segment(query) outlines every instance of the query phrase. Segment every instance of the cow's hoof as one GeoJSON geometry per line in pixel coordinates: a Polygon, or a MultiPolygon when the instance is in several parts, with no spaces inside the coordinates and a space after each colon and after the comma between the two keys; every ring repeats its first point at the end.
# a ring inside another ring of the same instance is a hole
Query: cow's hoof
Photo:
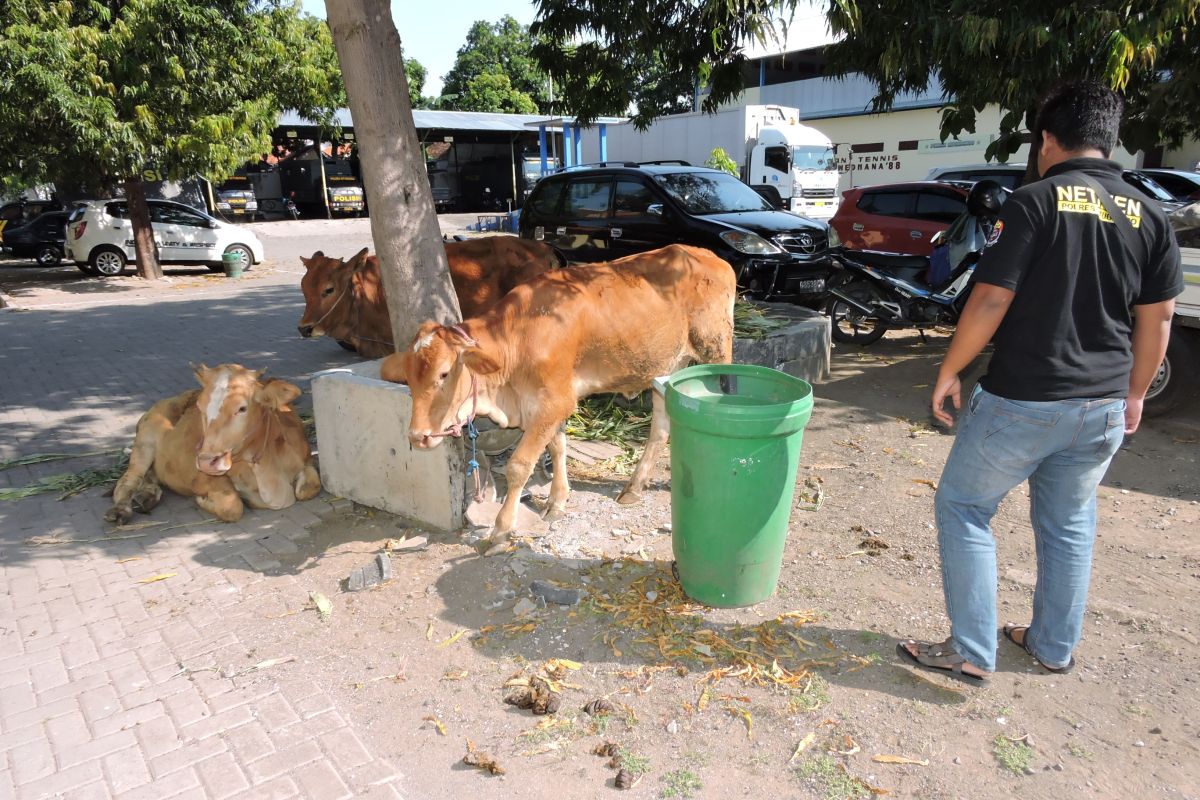
{"type": "Polygon", "coordinates": [[[485,557],[499,555],[508,551],[512,546],[510,539],[510,533],[493,534],[490,538],[481,540],[477,545],[478,552],[485,557]]]}
{"type": "Polygon", "coordinates": [[[565,504],[553,504],[548,506],[541,516],[544,521],[548,523],[558,520],[564,517],[566,512],[566,508],[565,504]]]}
{"type": "Polygon", "coordinates": [[[134,494],[131,499],[131,503],[134,510],[142,514],[149,514],[161,501],[163,494],[161,487],[157,487],[153,489],[143,489],[134,494]]]}
{"type": "Polygon", "coordinates": [[[629,490],[626,490],[621,493],[617,499],[617,503],[624,505],[633,505],[641,502],[643,498],[640,493],[629,490]]]}
{"type": "Polygon", "coordinates": [[[105,521],[118,525],[124,525],[128,523],[133,515],[132,508],[113,506],[104,516],[105,521]]]}

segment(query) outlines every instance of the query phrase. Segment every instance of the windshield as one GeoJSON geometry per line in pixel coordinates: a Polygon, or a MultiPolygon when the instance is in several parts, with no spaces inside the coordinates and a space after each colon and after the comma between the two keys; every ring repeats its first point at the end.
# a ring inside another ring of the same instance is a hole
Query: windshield
{"type": "Polygon", "coordinates": [[[1174,197],[1161,186],[1148,176],[1140,173],[1131,173],[1135,179],[1137,185],[1153,198],[1161,202],[1169,202],[1174,201],[1174,197]]]}
{"type": "Polygon", "coordinates": [[[703,215],[721,213],[774,210],[761,196],[732,175],[716,172],[670,173],[655,176],[654,180],[690,213],[703,215]]]}
{"type": "Polygon", "coordinates": [[[836,160],[833,148],[820,146],[794,146],[793,151],[793,168],[803,170],[830,170],[835,168],[836,160]]]}

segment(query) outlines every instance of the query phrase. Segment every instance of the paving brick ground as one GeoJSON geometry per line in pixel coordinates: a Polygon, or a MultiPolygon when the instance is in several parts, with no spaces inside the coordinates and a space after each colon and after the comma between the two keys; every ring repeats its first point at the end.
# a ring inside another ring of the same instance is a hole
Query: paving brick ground
{"type": "MultiPolygon", "coordinates": [[[[296,578],[279,570],[278,554],[292,548],[327,505],[326,495],[282,512],[255,512],[236,525],[215,525],[183,498],[169,498],[152,519],[169,524],[116,534],[100,520],[108,500],[95,490],[62,502],[50,494],[0,504],[0,800],[46,798],[287,798],[400,797],[404,782],[396,767],[374,756],[368,735],[356,729],[322,686],[285,667],[254,670],[254,665],[283,654],[256,651],[254,642],[242,640],[245,593],[289,592],[296,578]]],[[[325,342],[303,342],[294,332],[301,305],[293,274],[237,286],[203,281],[171,292],[89,294],[64,307],[0,313],[0,460],[33,453],[100,450],[129,444],[136,419],[154,400],[191,385],[189,362],[239,362],[306,385],[311,372],[348,361],[347,354],[325,342]]],[[[106,464],[106,457],[0,470],[0,487],[25,485],[40,476],[106,464]]]]}

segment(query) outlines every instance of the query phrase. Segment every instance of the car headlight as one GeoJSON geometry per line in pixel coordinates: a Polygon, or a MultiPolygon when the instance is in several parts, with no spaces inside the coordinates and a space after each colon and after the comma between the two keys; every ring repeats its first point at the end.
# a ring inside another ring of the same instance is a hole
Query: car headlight
{"type": "Polygon", "coordinates": [[[828,228],[828,247],[832,249],[841,246],[841,241],[839,236],[834,227],[831,224],[828,228]]]}
{"type": "Polygon", "coordinates": [[[779,254],[786,251],[762,237],[754,233],[735,231],[728,231],[720,234],[720,238],[728,245],[738,252],[754,255],[766,255],[779,254]]]}

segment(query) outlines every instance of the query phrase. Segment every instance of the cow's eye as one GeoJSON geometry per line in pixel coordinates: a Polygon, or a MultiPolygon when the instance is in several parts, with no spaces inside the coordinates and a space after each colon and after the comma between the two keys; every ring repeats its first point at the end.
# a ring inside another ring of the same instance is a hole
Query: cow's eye
{"type": "Polygon", "coordinates": [[[322,296],[327,296],[331,295],[334,291],[334,287],[330,286],[323,291],[322,296]]]}
{"type": "Polygon", "coordinates": [[[445,371],[440,374],[439,379],[444,381],[449,375],[449,371],[445,371]]]}
{"type": "Polygon", "coordinates": [[[241,405],[243,406],[240,406],[237,413],[241,414],[247,412],[248,408],[246,405],[241,405]]]}

